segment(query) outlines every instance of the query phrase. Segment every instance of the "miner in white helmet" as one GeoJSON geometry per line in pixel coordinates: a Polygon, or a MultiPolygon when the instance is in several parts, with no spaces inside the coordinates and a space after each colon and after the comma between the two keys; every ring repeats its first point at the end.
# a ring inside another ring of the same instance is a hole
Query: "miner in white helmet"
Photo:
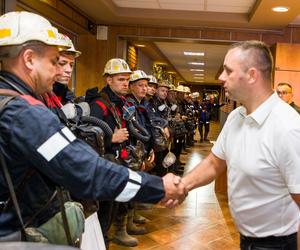
{"type": "Polygon", "coordinates": [[[75,97],[74,93],[70,90],[68,86],[70,82],[75,64],[75,60],[81,55],[81,52],[75,49],[74,45],[72,41],[67,35],[61,34],[61,38],[66,40],[66,41],[70,46],[71,47],[67,49],[65,48],[61,48],[59,54],[58,65],[57,63],[58,70],[55,83],[54,83],[53,87],[53,91],[59,99],[62,104],[63,105],[64,105],[69,102],[74,102],[72,101],[76,98],[75,97]]]}

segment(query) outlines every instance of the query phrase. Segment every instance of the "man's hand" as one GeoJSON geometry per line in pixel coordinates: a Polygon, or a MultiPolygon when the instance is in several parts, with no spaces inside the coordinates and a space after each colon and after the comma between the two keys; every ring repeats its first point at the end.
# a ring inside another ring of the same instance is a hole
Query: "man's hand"
{"type": "Polygon", "coordinates": [[[150,171],[155,165],[154,161],[155,159],[155,155],[153,150],[151,150],[150,155],[147,159],[144,160],[145,168],[144,172],[145,171],[150,171]]]}
{"type": "Polygon", "coordinates": [[[119,129],[115,128],[114,132],[112,136],[112,143],[121,143],[127,140],[128,140],[129,134],[127,128],[123,128],[119,129]]]}
{"type": "Polygon", "coordinates": [[[170,132],[168,127],[166,127],[163,129],[167,139],[171,138],[170,137],[170,132]]]}
{"type": "Polygon", "coordinates": [[[164,205],[169,208],[174,208],[177,204],[181,204],[184,200],[188,193],[187,190],[181,181],[181,178],[170,173],[162,177],[165,190],[165,196],[163,200],[161,201],[163,205],[164,205]]]}

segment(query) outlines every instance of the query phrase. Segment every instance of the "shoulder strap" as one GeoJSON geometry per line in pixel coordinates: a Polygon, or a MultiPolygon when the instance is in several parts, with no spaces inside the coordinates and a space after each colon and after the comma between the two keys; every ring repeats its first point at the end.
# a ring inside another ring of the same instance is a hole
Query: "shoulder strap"
{"type": "Polygon", "coordinates": [[[115,122],[116,122],[119,129],[122,128],[122,121],[120,117],[119,117],[115,106],[114,103],[111,102],[108,97],[106,93],[101,92],[100,94],[100,98],[101,100],[104,104],[104,105],[108,107],[108,109],[111,113],[114,118],[115,122]]]}
{"type": "Polygon", "coordinates": [[[1,100],[0,103],[0,114],[1,112],[6,105],[7,104],[13,99],[17,96],[21,95],[17,92],[13,90],[7,89],[0,89],[0,95],[3,96],[7,96],[1,100]]]}
{"type": "Polygon", "coordinates": [[[4,77],[0,75],[0,79],[6,83],[14,89],[15,89],[15,91],[11,90],[10,91],[18,93],[19,95],[22,94],[26,94],[12,82],[4,77]]]}
{"type": "Polygon", "coordinates": [[[15,207],[18,218],[22,226],[23,231],[25,228],[24,223],[22,218],[20,209],[19,204],[17,200],[13,185],[10,174],[9,173],[5,159],[2,151],[2,147],[0,147],[0,159],[3,172],[5,178],[7,183],[12,200],[15,207]]]}

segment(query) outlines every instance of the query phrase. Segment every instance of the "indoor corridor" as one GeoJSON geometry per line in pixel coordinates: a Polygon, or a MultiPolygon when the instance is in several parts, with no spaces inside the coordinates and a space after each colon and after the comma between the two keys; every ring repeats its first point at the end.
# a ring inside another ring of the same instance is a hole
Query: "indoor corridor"
{"type": "MultiPolygon", "coordinates": [[[[191,191],[183,204],[171,210],[158,205],[146,210],[141,211],[141,214],[148,219],[146,226],[148,234],[140,236],[136,236],[139,241],[139,246],[131,248],[120,246],[112,243],[109,248],[112,250],[132,249],[141,250],[218,250],[235,250],[239,249],[239,235],[231,218],[227,202],[227,197],[224,195],[216,195],[214,191],[214,182],[210,185],[191,191]]],[[[195,146],[187,149],[187,154],[181,155],[181,161],[186,163],[185,172],[190,170],[197,165],[198,162],[209,153],[212,144],[206,143],[199,143],[199,137],[197,133],[194,139],[197,139],[195,146]]],[[[219,123],[212,123],[209,138],[213,142],[219,133],[219,123]]]]}

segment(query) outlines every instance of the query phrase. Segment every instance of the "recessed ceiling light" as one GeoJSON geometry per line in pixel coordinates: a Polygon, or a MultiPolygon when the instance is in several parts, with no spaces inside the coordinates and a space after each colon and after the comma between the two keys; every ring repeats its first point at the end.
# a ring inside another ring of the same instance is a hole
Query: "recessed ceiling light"
{"type": "Polygon", "coordinates": [[[190,69],[190,71],[194,71],[201,72],[204,70],[202,69],[190,69]]]}
{"type": "Polygon", "coordinates": [[[184,51],[184,55],[191,56],[203,56],[206,54],[203,52],[198,52],[184,51]]]}
{"type": "MultiPolygon", "coordinates": [[[[203,73],[194,73],[195,76],[199,75],[203,75],[203,73]]],[[[199,72],[204,72],[204,69],[198,69],[199,72]]]]}
{"type": "Polygon", "coordinates": [[[202,66],[206,64],[203,62],[188,62],[188,64],[193,65],[201,65],[202,66]]]}
{"type": "Polygon", "coordinates": [[[142,44],[138,44],[135,46],[140,47],[146,47],[146,45],[142,44]]]}
{"type": "Polygon", "coordinates": [[[203,83],[205,81],[203,80],[198,80],[196,81],[195,82],[203,83]]]}
{"type": "Polygon", "coordinates": [[[277,6],[275,7],[274,7],[271,9],[275,12],[287,12],[289,9],[289,7],[281,6],[277,6]]]}
{"type": "Polygon", "coordinates": [[[204,75],[202,76],[195,76],[194,79],[204,79],[204,75]]]}

